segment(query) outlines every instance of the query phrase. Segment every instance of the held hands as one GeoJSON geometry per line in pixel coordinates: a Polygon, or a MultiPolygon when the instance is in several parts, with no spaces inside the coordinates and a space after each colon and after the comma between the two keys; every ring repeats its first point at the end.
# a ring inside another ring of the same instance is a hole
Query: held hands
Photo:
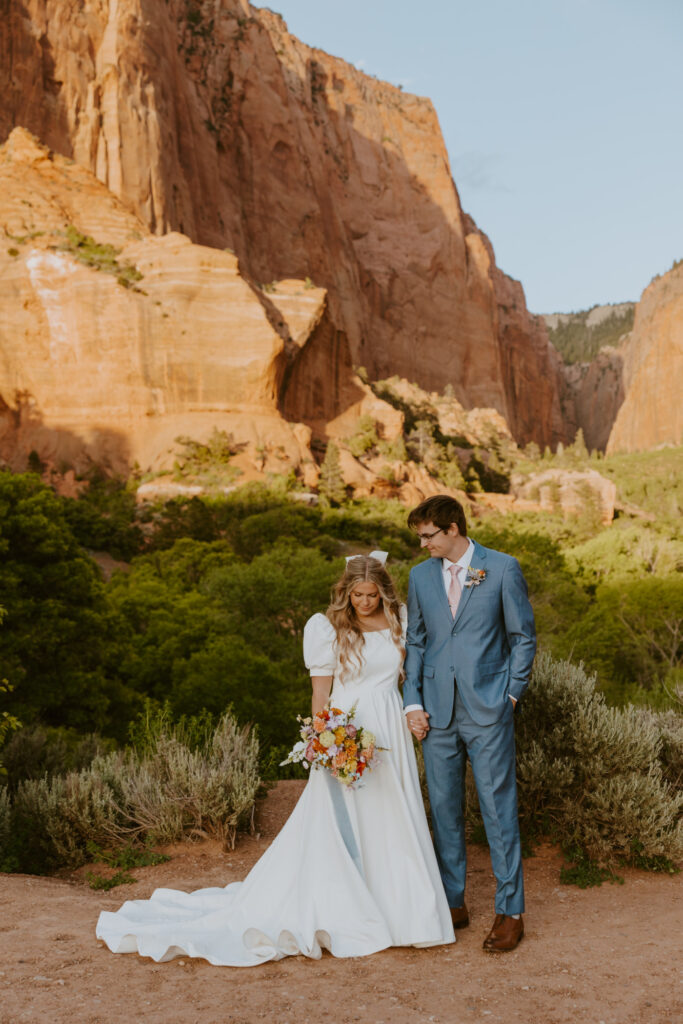
{"type": "Polygon", "coordinates": [[[418,740],[422,741],[429,730],[429,713],[422,710],[414,710],[407,713],[406,719],[410,732],[418,740]]]}

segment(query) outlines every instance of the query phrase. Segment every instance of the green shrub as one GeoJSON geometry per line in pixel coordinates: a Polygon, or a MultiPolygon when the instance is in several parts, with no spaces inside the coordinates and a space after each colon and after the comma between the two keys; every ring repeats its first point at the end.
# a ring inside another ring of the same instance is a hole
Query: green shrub
{"type": "Polygon", "coordinates": [[[96,756],[103,754],[114,744],[96,734],[80,734],[71,729],[46,727],[35,725],[17,730],[2,750],[2,759],[6,774],[6,782],[11,792],[15,792],[20,782],[45,776],[64,775],[71,771],[79,771],[89,766],[96,756]]]}
{"type": "Polygon", "coordinates": [[[376,421],[369,415],[363,415],[356,421],[354,433],[347,439],[347,444],[351,452],[355,457],[359,457],[376,448],[379,441],[376,421]]]}
{"type": "Polygon", "coordinates": [[[663,711],[654,711],[649,708],[639,708],[639,714],[646,726],[653,726],[658,734],[660,742],[660,759],[664,776],[674,789],[683,790],[683,715],[671,708],[663,711]]]}
{"type": "Polygon", "coordinates": [[[63,866],[76,867],[85,862],[87,843],[92,841],[104,847],[120,841],[125,825],[125,814],[116,803],[114,791],[96,761],[90,768],[63,776],[26,781],[20,784],[13,801],[12,814],[12,846],[21,870],[37,873],[45,873],[63,866]]]}
{"type": "Polygon", "coordinates": [[[123,871],[119,871],[110,876],[97,874],[93,872],[87,872],[86,875],[90,888],[96,891],[109,891],[113,888],[123,884],[128,884],[133,883],[137,880],[129,872],[123,871]]]}
{"type": "Polygon", "coordinates": [[[78,231],[73,225],[69,225],[64,233],[64,240],[59,249],[75,257],[78,261],[91,268],[116,276],[118,282],[122,287],[135,289],[137,282],[141,280],[143,276],[139,270],[131,263],[118,261],[120,250],[109,244],[96,242],[93,238],[78,231]]]}
{"type": "Polygon", "coordinates": [[[246,446],[235,442],[232,434],[214,428],[207,442],[200,442],[188,436],[177,436],[174,441],[182,447],[174,464],[174,477],[179,480],[189,479],[207,485],[222,483],[229,484],[242,472],[229,464],[232,457],[240,452],[246,446]]]}
{"type": "Polygon", "coordinates": [[[233,846],[238,829],[249,822],[260,780],[258,772],[258,742],[249,727],[239,728],[230,715],[224,715],[210,738],[194,751],[175,736],[172,729],[161,733],[152,752],[141,760],[128,752],[122,764],[121,793],[130,821],[131,833],[141,838],[149,837],[155,842],[173,842],[187,835],[196,838],[210,834],[233,846]]]}
{"type": "Polygon", "coordinates": [[[42,873],[64,866],[75,867],[85,862],[94,848],[105,849],[130,846],[131,842],[173,842],[185,836],[214,836],[233,846],[237,830],[250,823],[259,782],[257,739],[248,727],[240,728],[228,713],[222,717],[215,728],[209,728],[206,716],[200,723],[172,725],[165,713],[141,728],[146,740],[139,751],[133,748],[97,757],[87,769],[62,776],[25,781],[19,785],[7,822],[7,790],[0,790],[0,859],[8,869],[42,873]]]}
{"type": "Polygon", "coordinates": [[[629,706],[624,709],[610,707],[583,668],[566,661],[555,661],[546,653],[538,654],[529,689],[520,708],[517,736],[520,821],[526,833],[548,833],[601,866],[659,860],[663,863],[677,860],[683,853],[683,836],[680,822],[683,794],[667,780],[661,757],[661,730],[637,708],[629,706]]]}

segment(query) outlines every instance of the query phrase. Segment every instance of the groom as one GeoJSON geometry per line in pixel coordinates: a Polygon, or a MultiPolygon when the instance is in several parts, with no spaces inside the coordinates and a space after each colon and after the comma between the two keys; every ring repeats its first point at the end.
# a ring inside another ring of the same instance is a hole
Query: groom
{"type": "Polygon", "coordinates": [[[436,852],[455,928],[470,924],[465,901],[466,860],[464,824],[465,761],[471,762],[497,884],[494,923],[483,945],[487,951],[514,950],[523,935],[524,896],[515,771],[514,708],[526,689],[536,648],[534,619],[524,578],[515,558],[472,542],[468,537],[464,511],[458,500],[441,494],[423,501],[409,515],[408,522],[432,557],[410,570],[404,696],[407,722],[414,736],[422,741],[436,852]]]}

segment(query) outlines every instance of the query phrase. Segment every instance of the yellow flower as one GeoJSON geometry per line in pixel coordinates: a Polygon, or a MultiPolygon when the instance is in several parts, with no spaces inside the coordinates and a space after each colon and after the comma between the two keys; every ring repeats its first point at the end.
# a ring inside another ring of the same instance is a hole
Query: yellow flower
{"type": "Polygon", "coordinates": [[[362,730],[361,744],[364,749],[374,746],[376,739],[375,735],[367,729],[362,730]]]}
{"type": "Polygon", "coordinates": [[[321,745],[326,748],[330,747],[335,741],[335,737],[333,732],[329,730],[325,730],[319,734],[318,739],[321,745]]]}
{"type": "Polygon", "coordinates": [[[354,759],[347,759],[345,767],[345,771],[352,775],[356,771],[357,767],[357,761],[354,759]]]}
{"type": "Polygon", "coordinates": [[[344,727],[339,727],[334,730],[334,735],[336,744],[341,745],[346,737],[346,733],[344,727]]]}

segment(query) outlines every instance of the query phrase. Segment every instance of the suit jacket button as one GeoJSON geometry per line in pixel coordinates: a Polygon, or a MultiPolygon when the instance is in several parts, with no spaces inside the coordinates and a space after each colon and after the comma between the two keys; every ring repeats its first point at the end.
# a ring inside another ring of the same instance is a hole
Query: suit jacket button
{"type": "Polygon", "coordinates": [[[450,672],[454,672],[454,666],[450,666],[449,669],[450,672]]]}

